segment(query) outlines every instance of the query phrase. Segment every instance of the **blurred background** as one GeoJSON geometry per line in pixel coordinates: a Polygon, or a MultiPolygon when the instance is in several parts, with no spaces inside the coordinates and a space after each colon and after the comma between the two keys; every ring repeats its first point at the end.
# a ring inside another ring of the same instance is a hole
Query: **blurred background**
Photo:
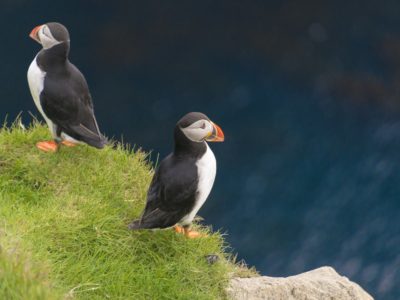
{"type": "Polygon", "coordinates": [[[100,128],[107,136],[120,139],[152,152],[152,161],[171,152],[173,127],[181,116],[190,111],[202,111],[223,128],[227,142],[212,145],[218,164],[218,174],[214,190],[200,213],[208,224],[227,233],[227,239],[235,252],[263,274],[271,276],[288,276],[324,265],[333,266],[338,272],[357,282],[378,299],[400,299],[400,17],[400,2],[394,0],[380,1],[327,0],[285,1],[143,1],[54,1],[2,0],[0,6],[1,60],[0,83],[1,118],[12,120],[22,111],[25,123],[29,123],[28,110],[37,114],[26,81],[26,70],[40,47],[27,36],[34,26],[50,21],[58,21],[68,26],[71,36],[71,59],[86,76],[94,99],[96,113],[100,128]]]}

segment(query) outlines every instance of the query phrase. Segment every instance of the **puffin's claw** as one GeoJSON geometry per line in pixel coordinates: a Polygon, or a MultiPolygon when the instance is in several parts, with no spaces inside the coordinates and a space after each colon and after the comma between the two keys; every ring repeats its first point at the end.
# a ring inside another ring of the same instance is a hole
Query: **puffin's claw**
{"type": "Polygon", "coordinates": [[[188,238],[197,238],[207,236],[207,235],[201,233],[196,231],[193,231],[189,228],[191,227],[187,227],[176,225],[173,227],[176,233],[183,234],[188,238]]]}
{"type": "Polygon", "coordinates": [[[70,147],[74,147],[78,145],[79,144],[69,141],[65,140],[61,142],[64,146],[70,147]]]}
{"type": "Polygon", "coordinates": [[[174,229],[176,233],[180,233],[183,234],[184,232],[184,228],[182,226],[176,225],[175,224],[174,229]]]}
{"type": "Polygon", "coordinates": [[[186,230],[185,231],[185,236],[188,238],[198,238],[206,236],[207,235],[205,235],[201,233],[196,231],[186,230]]]}

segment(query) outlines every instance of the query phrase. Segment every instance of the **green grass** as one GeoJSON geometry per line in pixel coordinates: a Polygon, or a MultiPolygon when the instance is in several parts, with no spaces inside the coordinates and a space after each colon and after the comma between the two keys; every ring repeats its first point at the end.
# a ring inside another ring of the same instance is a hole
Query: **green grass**
{"type": "MultiPolygon", "coordinates": [[[[121,145],[115,149],[108,147],[100,151],[83,145],[72,148],[62,147],[58,153],[53,154],[40,152],[34,146],[37,141],[49,138],[48,129],[36,123],[26,130],[15,125],[11,128],[3,127],[0,132],[0,299],[217,299],[224,298],[224,288],[230,275],[236,268],[227,258],[223,239],[219,233],[210,233],[208,237],[190,240],[169,230],[129,232],[127,225],[131,220],[138,217],[144,206],[147,188],[151,179],[153,172],[146,153],[124,149],[121,145]],[[218,254],[222,259],[210,266],[204,256],[209,254],[218,254]]],[[[210,229],[201,228],[204,232],[210,229]]]]}

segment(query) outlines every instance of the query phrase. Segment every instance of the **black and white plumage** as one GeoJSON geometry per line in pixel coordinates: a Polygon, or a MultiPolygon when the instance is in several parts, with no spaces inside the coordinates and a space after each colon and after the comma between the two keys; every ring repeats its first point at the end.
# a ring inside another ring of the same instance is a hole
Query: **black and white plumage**
{"type": "Polygon", "coordinates": [[[68,58],[70,46],[70,40],[68,31],[62,24],[56,23],[48,23],[35,27],[31,32],[30,37],[40,43],[43,48],[36,56],[30,65],[27,76],[31,94],[38,109],[46,121],[51,132],[54,140],[58,143],[65,141],[78,143],[83,142],[97,148],[103,148],[106,143],[105,137],[100,133],[94,113],[92,100],[86,80],[80,71],[70,62],[68,58]]]}
{"type": "Polygon", "coordinates": [[[176,125],[174,133],[175,144],[174,151],[162,161],[156,170],[148,191],[146,207],[140,219],[132,222],[129,226],[130,229],[140,229],[167,228],[178,224],[182,225],[186,234],[196,214],[204,203],[212,189],[216,174],[216,160],[214,155],[206,141],[224,141],[224,135],[222,131],[217,125],[210,121],[208,117],[202,113],[192,112],[184,116],[176,125]]]}

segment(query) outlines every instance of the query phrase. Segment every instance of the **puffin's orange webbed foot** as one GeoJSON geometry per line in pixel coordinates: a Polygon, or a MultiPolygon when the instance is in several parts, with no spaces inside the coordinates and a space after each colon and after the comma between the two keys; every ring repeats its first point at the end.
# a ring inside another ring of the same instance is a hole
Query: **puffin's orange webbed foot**
{"type": "Polygon", "coordinates": [[[60,142],[65,146],[70,147],[74,147],[78,145],[77,143],[72,142],[64,140],[65,141],[60,142]]]}
{"type": "Polygon", "coordinates": [[[196,231],[193,231],[189,229],[184,229],[184,233],[187,238],[198,238],[205,237],[206,235],[196,231]]]}
{"type": "Polygon", "coordinates": [[[37,148],[42,151],[47,152],[56,152],[58,150],[58,146],[56,142],[52,141],[44,141],[42,142],[38,142],[36,145],[37,148]]]}

